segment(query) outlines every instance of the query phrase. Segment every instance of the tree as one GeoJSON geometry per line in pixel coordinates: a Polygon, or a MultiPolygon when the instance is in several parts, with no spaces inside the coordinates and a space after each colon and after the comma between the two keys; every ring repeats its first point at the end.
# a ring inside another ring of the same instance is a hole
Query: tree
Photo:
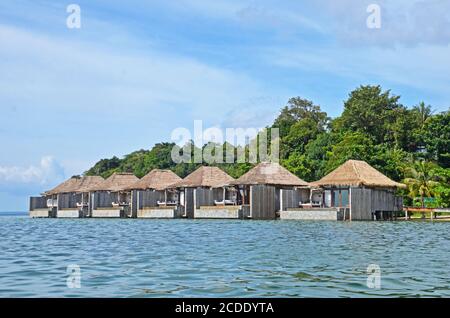
{"type": "Polygon", "coordinates": [[[292,125],[288,134],[283,141],[284,149],[288,154],[294,151],[303,153],[308,143],[316,138],[319,134],[325,131],[320,127],[313,121],[309,119],[301,119],[301,120],[292,125]]]}
{"type": "Polygon", "coordinates": [[[450,111],[448,111],[443,113],[436,115],[428,119],[424,127],[424,135],[423,137],[425,144],[426,149],[429,154],[431,159],[435,160],[441,166],[445,168],[450,168],[450,111]]]}
{"type": "Polygon", "coordinates": [[[450,169],[443,168],[438,166],[436,166],[433,170],[432,174],[439,180],[439,184],[433,189],[438,206],[446,208],[450,207],[450,169]]]}
{"type": "Polygon", "coordinates": [[[280,135],[282,142],[280,148],[280,155],[282,159],[289,157],[290,153],[294,151],[303,151],[306,144],[320,133],[325,131],[329,123],[329,119],[326,112],[323,112],[319,106],[314,104],[312,101],[298,97],[290,98],[287,105],[281,111],[279,115],[275,120],[271,128],[279,128],[280,135]]]}
{"type": "Polygon", "coordinates": [[[329,159],[329,157],[332,152],[332,147],[337,141],[339,137],[334,134],[328,132],[324,132],[308,143],[305,150],[305,153],[308,163],[312,165],[309,167],[311,171],[311,175],[309,180],[305,179],[307,181],[315,181],[320,179],[326,174],[327,170],[326,166],[329,159]]]}
{"type": "Polygon", "coordinates": [[[295,123],[302,119],[310,119],[324,128],[325,128],[327,124],[329,119],[326,112],[321,111],[320,106],[316,105],[311,101],[300,97],[295,97],[290,99],[285,107],[281,111],[279,115],[275,120],[273,126],[280,129],[280,136],[282,137],[286,136],[289,132],[291,126],[295,123]]]}
{"type": "Polygon", "coordinates": [[[306,181],[308,180],[312,181],[312,169],[311,171],[312,164],[305,155],[297,152],[292,152],[288,158],[282,161],[283,166],[291,172],[300,178],[306,181]]]}
{"type": "Polygon", "coordinates": [[[375,143],[394,142],[393,137],[393,127],[398,116],[398,110],[405,108],[399,102],[399,96],[391,95],[390,89],[383,92],[380,86],[362,86],[351,92],[348,99],[344,104],[344,110],[342,115],[334,122],[334,129],[340,131],[361,132],[368,136],[372,137],[375,143]]]}
{"type": "Polygon", "coordinates": [[[414,162],[413,165],[407,168],[407,173],[408,177],[404,179],[404,183],[407,185],[409,193],[410,198],[414,200],[416,197],[420,197],[421,207],[424,208],[425,206],[424,198],[433,196],[433,188],[440,184],[436,180],[433,170],[436,166],[430,162],[428,162],[423,160],[414,162]]]}
{"type": "Polygon", "coordinates": [[[361,132],[350,132],[344,134],[339,142],[332,146],[332,151],[328,155],[329,159],[326,165],[326,173],[330,172],[345,162],[350,159],[361,160],[369,162],[371,157],[373,156],[373,140],[368,136],[361,132]]]}
{"type": "Polygon", "coordinates": [[[103,159],[98,162],[91,168],[87,171],[86,170],[85,175],[90,176],[96,176],[94,175],[101,176],[106,178],[108,177],[112,174],[114,170],[118,169],[121,163],[121,160],[117,157],[115,156],[110,159],[103,159]]]}
{"type": "Polygon", "coordinates": [[[426,105],[424,102],[420,102],[418,105],[413,107],[412,112],[415,115],[416,119],[416,123],[419,125],[418,129],[419,128],[423,130],[428,120],[432,115],[433,111],[432,112],[432,108],[430,105],[426,105]]]}

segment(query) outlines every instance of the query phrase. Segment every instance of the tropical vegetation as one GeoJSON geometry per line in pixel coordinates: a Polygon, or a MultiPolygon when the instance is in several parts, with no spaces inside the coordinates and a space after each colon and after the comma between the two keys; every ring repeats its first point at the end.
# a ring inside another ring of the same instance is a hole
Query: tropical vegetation
{"type": "MultiPolygon", "coordinates": [[[[364,160],[392,179],[406,184],[408,189],[402,190],[408,205],[426,206],[432,196],[434,204],[444,207],[450,207],[450,114],[449,110],[436,114],[432,107],[423,102],[411,107],[401,104],[399,96],[378,86],[360,86],[349,94],[340,116],[332,118],[312,101],[299,97],[291,98],[281,110],[274,122],[265,129],[278,128],[280,135],[280,163],[305,181],[316,181],[349,159],[364,160]]],[[[188,163],[174,163],[171,158],[171,152],[175,144],[165,142],[156,144],[151,150],[139,150],[126,155],[122,158],[115,157],[101,160],[84,174],[89,175],[101,175],[106,178],[115,172],[134,172],[139,178],[155,168],[170,169],[182,177],[195,170],[200,164],[188,163]]],[[[215,164],[234,177],[238,177],[252,168],[253,164],[232,162],[215,164]]],[[[191,142],[184,146],[192,148],[196,146],[191,142]]],[[[224,148],[233,146],[225,143],[224,148]]],[[[248,153],[248,146],[243,150],[248,153]]],[[[235,153],[239,150],[234,148],[235,153]]]]}

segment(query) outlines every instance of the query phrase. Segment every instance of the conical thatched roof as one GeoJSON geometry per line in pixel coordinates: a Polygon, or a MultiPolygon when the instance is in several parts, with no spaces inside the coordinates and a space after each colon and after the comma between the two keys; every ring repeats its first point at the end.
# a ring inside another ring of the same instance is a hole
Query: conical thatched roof
{"type": "Polygon", "coordinates": [[[76,192],[81,193],[91,192],[92,191],[99,186],[104,182],[105,182],[105,179],[99,176],[86,176],[82,178],[81,177],[77,190],[76,188],[76,192]]]}
{"type": "Polygon", "coordinates": [[[131,173],[115,173],[112,175],[103,182],[96,186],[91,190],[96,191],[107,191],[116,192],[125,190],[134,183],[138,181],[139,179],[131,173]]]}
{"type": "Polygon", "coordinates": [[[259,164],[242,176],[236,180],[233,184],[238,185],[254,185],[258,184],[275,185],[298,186],[308,186],[309,184],[296,176],[283,167],[277,163],[273,163],[265,162],[259,164]]]}
{"type": "Polygon", "coordinates": [[[396,188],[398,187],[403,188],[405,185],[392,180],[368,164],[367,162],[355,160],[349,160],[317,182],[312,182],[312,185],[321,186],[360,186],[377,187],[396,188]]]}
{"type": "Polygon", "coordinates": [[[170,187],[208,187],[215,188],[222,187],[229,184],[235,180],[226,173],[217,167],[203,166],[193,172],[181,181],[174,184],[170,187]]]}
{"type": "Polygon", "coordinates": [[[147,190],[145,189],[162,190],[166,189],[175,183],[180,182],[182,179],[177,175],[173,172],[169,170],[154,169],[149,173],[139,180],[131,185],[126,189],[133,190],[147,190]]]}
{"type": "Polygon", "coordinates": [[[61,193],[65,193],[76,192],[81,182],[82,178],[78,176],[74,176],[60,184],[54,188],[44,193],[46,195],[52,195],[61,193]]]}

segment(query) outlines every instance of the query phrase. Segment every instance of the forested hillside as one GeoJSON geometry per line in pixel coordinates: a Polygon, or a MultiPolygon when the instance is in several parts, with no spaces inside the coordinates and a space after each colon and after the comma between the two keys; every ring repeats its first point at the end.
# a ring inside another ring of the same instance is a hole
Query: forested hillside
{"type": "MultiPolygon", "coordinates": [[[[271,126],[280,129],[280,157],[282,165],[301,178],[307,181],[315,181],[349,159],[364,160],[394,180],[406,183],[408,187],[404,194],[411,200],[406,204],[424,205],[424,198],[431,197],[436,198],[431,204],[450,207],[450,112],[436,113],[432,107],[422,102],[408,107],[401,104],[400,97],[378,86],[361,86],[350,93],[345,103],[342,115],[332,119],[313,102],[299,97],[291,98],[271,126]]],[[[139,150],[120,158],[102,159],[84,174],[89,175],[100,175],[107,177],[115,172],[133,172],[140,178],[155,168],[170,169],[182,177],[195,170],[199,164],[175,164],[171,159],[171,151],[175,144],[163,142],[157,144],[150,150],[139,150]]],[[[247,162],[233,164],[216,164],[233,177],[239,177],[253,166],[247,162]]]]}

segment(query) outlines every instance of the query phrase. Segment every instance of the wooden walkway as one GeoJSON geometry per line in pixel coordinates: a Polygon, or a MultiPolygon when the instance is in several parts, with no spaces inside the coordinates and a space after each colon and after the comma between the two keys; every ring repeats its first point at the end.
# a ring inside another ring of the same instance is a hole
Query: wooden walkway
{"type": "Polygon", "coordinates": [[[420,208],[408,207],[404,207],[403,210],[405,213],[405,220],[409,220],[410,218],[409,212],[410,213],[421,213],[425,214],[429,213],[432,220],[436,218],[436,213],[450,213],[450,209],[448,208],[420,208]]]}

